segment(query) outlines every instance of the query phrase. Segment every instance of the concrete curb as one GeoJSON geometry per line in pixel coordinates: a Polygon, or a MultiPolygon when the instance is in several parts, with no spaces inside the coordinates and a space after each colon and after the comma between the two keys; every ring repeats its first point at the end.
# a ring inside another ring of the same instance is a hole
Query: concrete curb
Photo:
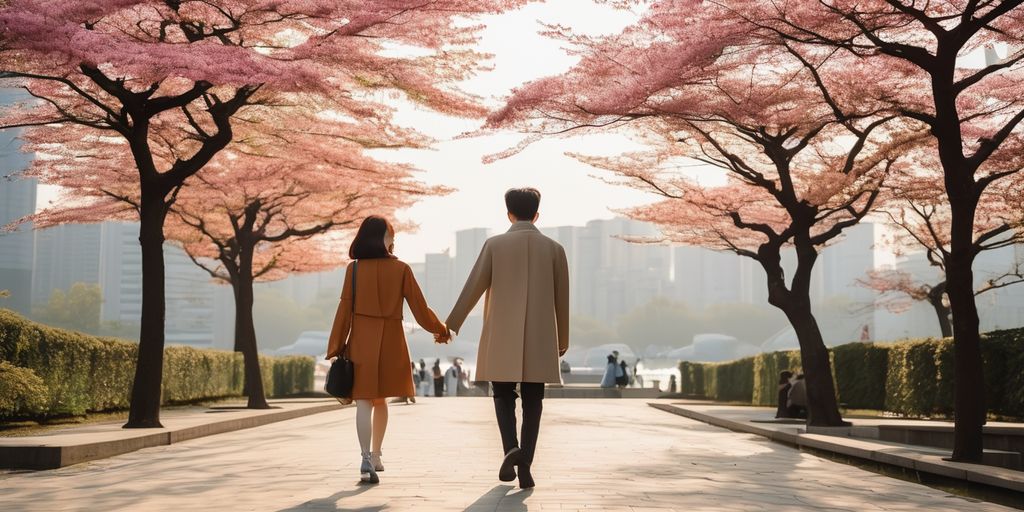
{"type": "Polygon", "coordinates": [[[72,431],[67,433],[23,438],[0,438],[0,469],[29,469],[38,470],[55,469],[75,464],[119,455],[150,447],[168,445],[203,437],[261,426],[315,414],[337,410],[347,407],[333,401],[320,404],[276,410],[255,410],[250,414],[239,417],[202,423],[156,429],[132,429],[100,434],[83,434],[72,431]]]}
{"type": "Polygon", "coordinates": [[[804,433],[795,428],[784,431],[762,427],[756,424],[731,420],[669,404],[647,403],[653,408],[737,432],[759,435],[773,441],[798,447],[834,453],[850,457],[899,467],[916,471],[1024,493],[1024,472],[995,467],[944,461],[941,456],[925,454],[910,448],[900,448],[863,439],[804,433]]]}

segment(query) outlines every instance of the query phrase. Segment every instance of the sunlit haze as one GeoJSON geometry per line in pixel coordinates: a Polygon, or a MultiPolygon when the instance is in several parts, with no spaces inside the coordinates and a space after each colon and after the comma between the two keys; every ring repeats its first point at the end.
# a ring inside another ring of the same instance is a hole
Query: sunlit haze
{"type": "MultiPolygon", "coordinates": [[[[409,162],[422,171],[419,177],[427,183],[446,186],[457,191],[447,196],[427,198],[404,213],[401,219],[419,225],[417,232],[400,234],[396,241],[396,253],[406,261],[422,261],[425,253],[454,250],[454,232],[464,228],[485,227],[497,233],[508,228],[502,195],[510,187],[533,186],[542,191],[543,198],[538,226],[581,225],[592,219],[613,217],[615,209],[633,206],[651,201],[654,197],[630,188],[605,183],[601,178],[611,177],[564,154],[568,151],[581,151],[590,154],[611,154],[638,148],[620,136],[605,135],[569,140],[542,141],[516,156],[488,165],[482,163],[481,158],[516,145],[521,136],[512,132],[483,137],[455,139],[458,135],[477,129],[481,122],[447,118],[409,104],[399,104],[395,123],[414,127],[439,141],[429,150],[384,150],[372,152],[376,157],[409,162]]],[[[489,99],[488,104],[495,107],[515,87],[527,81],[561,72],[578,60],[563,49],[562,43],[541,35],[545,24],[571,25],[578,32],[590,34],[609,33],[620,30],[636,18],[629,13],[585,0],[562,0],[541,4],[533,4],[511,13],[487,17],[478,50],[493,55],[491,69],[462,84],[466,91],[489,99]]],[[[41,185],[37,202],[38,208],[44,207],[58,195],[54,187],[41,185]]]]}

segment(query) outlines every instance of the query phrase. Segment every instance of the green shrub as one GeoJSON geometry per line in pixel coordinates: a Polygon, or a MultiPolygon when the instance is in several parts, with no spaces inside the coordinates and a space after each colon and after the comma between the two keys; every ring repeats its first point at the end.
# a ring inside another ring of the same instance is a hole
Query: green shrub
{"type": "Polygon", "coordinates": [[[680,377],[680,393],[689,396],[723,401],[750,402],[753,384],[753,362],[752,357],[740,360],[724,363],[695,363],[684,361],[679,362],[680,377]]]}
{"type": "Polygon", "coordinates": [[[996,331],[986,334],[982,343],[983,356],[985,363],[985,373],[987,388],[987,405],[990,412],[1000,416],[1016,418],[1024,418],[1024,329],[996,331]]]}
{"type": "Polygon", "coordinates": [[[701,391],[702,396],[714,400],[718,400],[717,390],[718,380],[718,373],[717,365],[713,364],[703,365],[703,378],[704,376],[703,388],[701,391]]]}
{"type": "Polygon", "coordinates": [[[164,403],[187,403],[201,400],[237,396],[242,393],[242,356],[238,353],[220,350],[201,349],[185,346],[170,346],[165,349],[162,390],[164,403]]]}
{"type": "Polygon", "coordinates": [[[801,360],[799,351],[784,351],[780,352],[763,353],[753,357],[753,380],[752,401],[753,405],[772,406],[777,405],[777,400],[779,376],[781,372],[787,370],[797,374],[801,372],[801,360]]]}
{"type": "Polygon", "coordinates": [[[929,339],[903,342],[890,346],[887,372],[885,410],[906,415],[929,416],[936,412],[936,399],[939,395],[938,379],[942,376],[936,363],[936,343],[941,341],[929,339]]]}
{"type": "Polygon", "coordinates": [[[710,365],[713,369],[714,379],[711,391],[707,394],[720,401],[751,403],[753,387],[753,367],[754,363],[753,358],[745,358],[735,361],[710,365]]]}
{"type": "MultiPolygon", "coordinates": [[[[17,409],[0,407],[0,418],[26,413],[38,419],[52,416],[79,415],[89,412],[128,408],[138,347],[136,343],[109,338],[102,338],[50,327],[32,322],[10,311],[0,309],[0,361],[9,380],[0,383],[3,392],[0,401],[16,395],[6,393],[6,389],[18,389],[23,398],[10,398],[19,404],[17,409]],[[38,397],[33,390],[44,389],[42,404],[31,402],[38,397]]],[[[241,354],[228,351],[203,349],[184,346],[165,347],[162,389],[162,403],[185,403],[241,395],[243,386],[243,367],[241,354]]],[[[261,356],[262,373],[266,394],[276,396],[312,391],[314,360],[308,357],[273,358],[261,356]]]]}
{"type": "Polygon", "coordinates": [[[273,396],[282,396],[313,392],[315,360],[311,357],[305,356],[287,356],[274,359],[272,372],[264,372],[272,374],[273,382],[272,391],[273,396]]]}
{"type": "Polygon", "coordinates": [[[75,332],[52,328],[31,322],[9,311],[0,310],[0,358],[20,367],[32,369],[45,383],[47,390],[47,403],[43,409],[46,415],[78,415],[90,411],[127,406],[127,389],[117,389],[115,382],[122,382],[124,377],[131,378],[131,369],[119,364],[120,358],[126,355],[133,360],[137,345],[132,343],[90,336],[75,332]]]}
{"type": "Polygon", "coordinates": [[[837,393],[841,402],[850,408],[882,410],[885,406],[889,346],[870,343],[850,343],[832,348],[832,363],[837,393]]]}
{"type": "Polygon", "coordinates": [[[47,402],[47,389],[42,379],[30,369],[18,367],[6,361],[0,360],[0,417],[12,417],[33,416],[42,411],[47,402]]]}
{"type": "Polygon", "coordinates": [[[682,360],[679,367],[681,376],[679,392],[684,395],[696,397],[705,397],[704,386],[704,365],[700,363],[693,363],[682,360]]]}
{"type": "MultiPolygon", "coordinates": [[[[909,416],[951,416],[953,412],[955,375],[954,355],[955,348],[952,339],[904,340],[893,344],[852,343],[835,347],[829,351],[838,400],[849,408],[878,409],[909,416]]],[[[727,363],[679,362],[681,392],[687,395],[722,401],[741,401],[763,406],[776,406],[778,376],[782,370],[801,371],[799,350],[768,353],[727,363]]],[[[1024,328],[987,333],[982,338],[982,352],[984,357],[987,408],[991,414],[1009,418],[1024,418],[1024,328]]]]}
{"type": "Polygon", "coordinates": [[[934,340],[934,358],[936,369],[936,385],[934,393],[932,409],[933,413],[943,416],[953,416],[955,376],[955,353],[952,339],[934,340]]]}

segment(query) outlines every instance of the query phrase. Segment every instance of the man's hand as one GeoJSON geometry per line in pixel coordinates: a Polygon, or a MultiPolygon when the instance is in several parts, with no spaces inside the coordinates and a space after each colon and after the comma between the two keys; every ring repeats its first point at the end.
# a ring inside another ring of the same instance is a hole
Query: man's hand
{"type": "Polygon", "coordinates": [[[446,344],[450,343],[452,338],[450,329],[445,326],[445,332],[441,334],[434,334],[435,339],[435,343],[446,344]]]}

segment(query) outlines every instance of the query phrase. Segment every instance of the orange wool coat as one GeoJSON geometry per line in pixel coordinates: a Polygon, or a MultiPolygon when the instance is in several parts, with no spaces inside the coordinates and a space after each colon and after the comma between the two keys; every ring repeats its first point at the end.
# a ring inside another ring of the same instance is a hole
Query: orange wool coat
{"type": "Polygon", "coordinates": [[[410,364],[410,357],[402,323],[403,313],[403,299],[407,302],[417,322],[427,331],[437,334],[445,332],[445,327],[428,306],[409,266],[396,258],[359,259],[356,280],[355,313],[352,312],[352,262],[347,268],[341,297],[329,340],[327,358],[340,356],[351,328],[351,338],[348,355],[354,365],[353,399],[369,399],[393,397],[415,396],[410,364]]]}

